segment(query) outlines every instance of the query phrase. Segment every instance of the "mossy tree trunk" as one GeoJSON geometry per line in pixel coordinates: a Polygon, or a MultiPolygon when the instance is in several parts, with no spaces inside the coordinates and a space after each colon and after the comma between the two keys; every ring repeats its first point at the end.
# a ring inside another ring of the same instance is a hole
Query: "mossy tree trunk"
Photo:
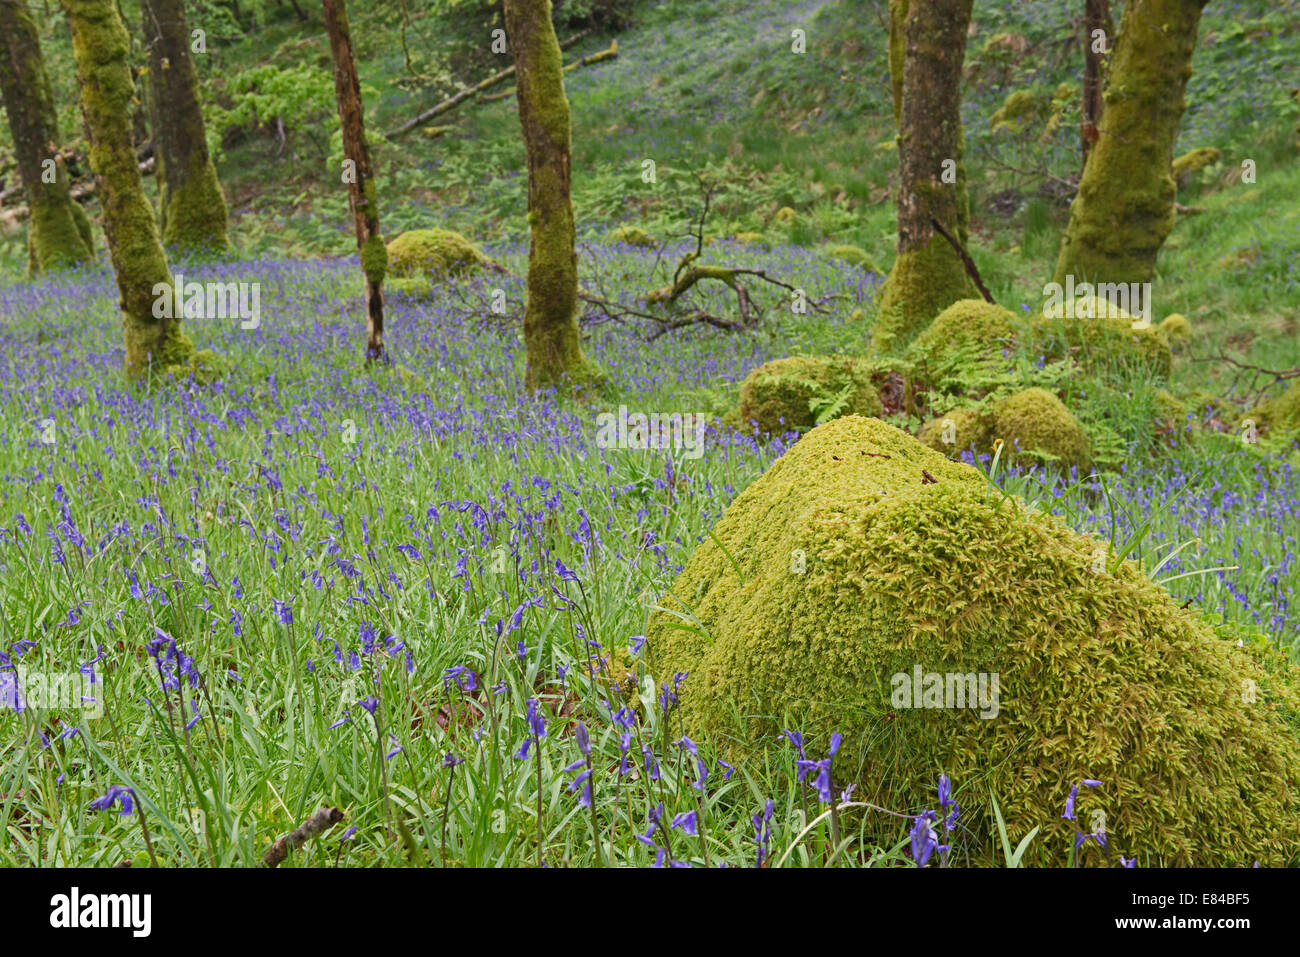
{"type": "Polygon", "coordinates": [[[570,174],[570,112],[563,85],[561,53],[552,22],[550,0],[506,0],[504,6],[507,36],[516,68],[518,109],[525,143],[529,178],[528,213],[531,234],[524,330],[527,359],[526,383],[531,390],[549,386],[581,390],[599,379],[599,374],[582,354],[578,323],[578,284],[570,174]]]}
{"type": "Polygon", "coordinates": [[[324,0],[324,14],[334,66],[336,93],[345,157],[349,163],[342,178],[348,184],[357,242],[364,274],[368,329],[366,355],[369,360],[383,359],[385,355],[383,336],[384,328],[382,283],[387,270],[387,251],[379,231],[378,206],[373,172],[364,129],[364,118],[346,8],[344,0],[324,0]]]}
{"type": "Polygon", "coordinates": [[[104,217],[104,227],[123,311],[127,374],[134,379],[154,370],[181,371],[193,367],[198,355],[182,331],[180,318],[154,317],[155,285],[173,284],[152,209],[144,191],[134,152],[130,108],[135,93],[129,57],[130,39],[113,0],[60,0],[71,30],[81,106],[90,147],[90,160],[104,217]]]}
{"type": "MultiPolygon", "coordinates": [[[[900,6],[906,6],[903,27],[905,46],[899,128],[898,255],[882,290],[872,344],[881,352],[889,352],[907,344],[934,316],[956,300],[978,296],[959,254],[934,226],[936,220],[965,246],[968,238],[969,211],[960,112],[960,82],[973,0],[913,0],[904,4],[891,4],[891,20],[897,20],[900,6]]],[[[891,39],[891,67],[896,73],[897,41],[891,39]]]]}
{"type": "Polygon", "coordinates": [[[205,125],[199,100],[199,78],[190,45],[191,38],[181,0],[142,0],[144,41],[148,49],[149,98],[160,203],[160,218],[163,243],[180,250],[223,250],[228,247],[226,203],[207,146],[205,125]]]}
{"type": "Polygon", "coordinates": [[[52,93],[39,44],[39,36],[25,0],[0,0],[0,94],[3,98],[29,213],[29,269],[32,273],[74,266],[94,258],[88,218],[70,195],[68,174],[59,158],[57,120],[52,93]]]}
{"type": "Polygon", "coordinates": [[[1125,7],[1107,78],[1097,140],[1088,157],[1060,251],[1055,278],[1061,284],[1069,274],[1078,282],[1147,282],[1153,277],[1157,253],[1175,224],[1176,186],[1171,174],[1173,149],[1185,104],[1184,95],[1205,0],[1130,0],[1125,7]]]}

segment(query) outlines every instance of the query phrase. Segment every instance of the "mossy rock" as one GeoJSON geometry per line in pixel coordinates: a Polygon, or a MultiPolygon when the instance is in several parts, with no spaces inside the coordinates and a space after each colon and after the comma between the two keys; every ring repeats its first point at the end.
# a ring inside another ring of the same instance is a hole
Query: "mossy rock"
{"type": "Polygon", "coordinates": [[[757,245],[766,244],[767,240],[764,234],[759,232],[738,232],[732,236],[733,241],[740,245],[757,245]]]}
{"type": "Polygon", "coordinates": [[[1188,185],[1196,174],[1205,168],[1221,161],[1222,153],[1218,148],[1210,147],[1202,147],[1191,151],[1180,156],[1172,161],[1172,173],[1173,177],[1180,187],[1188,185]]]}
{"type": "Polygon", "coordinates": [[[1033,347],[1049,358],[1058,359],[1068,354],[1086,368],[1093,369],[1124,362],[1142,365],[1159,378],[1168,379],[1172,363],[1169,341],[1158,326],[1135,327],[1136,320],[1129,312],[1117,306],[1108,309],[1109,303],[1094,296],[1078,299],[1075,318],[1051,317],[1039,314],[1030,319],[1028,329],[1033,347]]]}
{"type": "Polygon", "coordinates": [[[973,447],[977,452],[987,447],[993,426],[990,417],[969,409],[956,408],[923,425],[917,436],[918,442],[949,457],[959,457],[961,453],[973,447]]]}
{"type": "Polygon", "coordinates": [[[610,232],[607,239],[610,244],[621,244],[638,247],[649,248],[654,248],[657,244],[654,238],[642,228],[633,226],[621,226],[610,232]]]}
{"type": "Polygon", "coordinates": [[[877,415],[883,411],[881,400],[872,382],[873,367],[865,360],[839,356],[791,357],[770,361],[751,371],[742,384],[740,392],[739,420],[761,432],[774,435],[814,426],[817,415],[810,406],[814,399],[833,400],[848,390],[840,406],[840,414],[858,414],[877,415]]]}
{"type": "Polygon", "coordinates": [[[1030,126],[1035,126],[1046,118],[1051,105],[1043,97],[1031,90],[1016,90],[1009,94],[1002,105],[992,116],[990,121],[993,132],[997,132],[1004,129],[1012,133],[1020,133],[1030,126]]]}
{"type": "Polygon", "coordinates": [[[946,308],[912,341],[904,356],[920,369],[930,369],[930,374],[948,368],[960,357],[977,360],[1000,359],[1004,350],[1014,343],[1020,323],[1016,315],[1003,307],[978,299],[961,299],[946,308]]]}
{"type": "MultiPolygon", "coordinates": [[[[824,758],[832,731],[844,735],[831,772],[834,791],[856,782],[853,798],[907,814],[934,805],[935,780],[946,772],[963,809],[958,852],[1001,859],[987,807],[995,797],[1013,836],[1041,829],[1027,851],[1029,863],[1064,865],[1075,840],[1076,822],[1061,815],[1071,788],[1087,777],[1103,784],[1079,790],[1076,823],[1088,829],[1095,809],[1105,811],[1110,852],[1138,858],[1142,865],[1293,865],[1300,855],[1300,742],[1292,725],[1299,702],[1293,665],[1260,666],[1254,646],[1239,648],[1145,577],[1132,560],[1094,572],[1105,544],[992,487],[977,470],[946,458],[879,420],[850,416],[826,424],[805,435],[731,504],[664,595],[649,623],[647,654],[656,681],[684,672],[679,711],[685,734],[718,743],[733,761],[761,748],[790,747],[777,736],[785,726],[802,732],[810,760],[824,758]],[[992,707],[907,707],[899,699],[900,679],[909,687],[915,672],[999,676],[995,717],[992,707]],[[1248,680],[1259,688],[1253,704],[1242,703],[1248,680]]],[[[908,825],[875,813],[861,818],[864,840],[891,845],[908,825]]],[[[1085,864],[1104,860],[1091,842],[1083,851],[1085,864]]]]}
{"type": "Polygon", "coordinates": [[[404,232],[387,245],[388,275],[399,279],[424,277],[433,282],[452,276],[460,275],[490,265],[491,261],[462,235],[451,231],[439,229],[423,229],[404,232]]]}
{"type": "Polygon", "coordinates": [[[868,273],[884,275],[885,271],[879,267],[867,252],[856,246],[848,244],[836,244],[824,247],[822,251],[825,256],[859,268],[868,273]]]}
{"type": "Polygon", "coordinates": [[[796,211],[789,206],[779,208],[776,212],[774,217],[777,222],[787,223],[793,221],[796,217],[796,211]]]}
{"type": "Polygon", "coordinates": [[[1286,391],[1275,397],[1265,400],[1257,405],[1247,416],[1255,421],[1261,442],[1271,447],[1288,447],[1294,442],[1300,439],[1300,381],[1292,383],[1286,391]]]}
{"type": "Polygon", "coordinates": [[[1018,393],[996,404],[992,411],[994,423],[991,440],[1003,440],[1001,462],[1023,465],[1046,458],[1064,472],[1076,467],[1080,474],[1086,474],[1091,468],[1092,452],[1090,439],[1078,420],[1056,396],[1041,388],[1034,387],[1018,393]]]}
{"type": "Polygon", "coordinates": [[[1166,317],[1160,324],[1158,328],[1160,333],[1169,344],[1171,348],[1180,348],[1190,342],[1191,332],[1191,324],[1183,314],[1174,313],[1166,317]]]}

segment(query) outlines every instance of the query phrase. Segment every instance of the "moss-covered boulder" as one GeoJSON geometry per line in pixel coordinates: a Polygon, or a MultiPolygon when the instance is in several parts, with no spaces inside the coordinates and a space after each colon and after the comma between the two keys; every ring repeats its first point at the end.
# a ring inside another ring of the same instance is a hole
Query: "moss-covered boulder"
{"type": "Polygon", "coordinates": [[[1248,417],[1254,419],[1261,442],[1274,447],[1288,447],[1294,442],[1300,440],[1300,381],[1292,383],[1288,389],[1278,396],[1265,400],[1259,404],[1249,413],[1248,417]]]}
{"type": "MultiPolygon", "coordinates": [[[[823,758],[832,731],[844,735],[831,773],[834,791],[856,781],[853,798],[909,814],[934,805],[935,779],[946,772],[963,809],[960,848],[994,857],[988,797],[995,796],[1013,836],[1041,828],[1027,853],[1028,863],[1064,864],[1079,826],[1088,831],[1101,810],[1112,854],[1136,857],[1140,865],[1279,865],[1300,857],[1300,746],[1292,722],[1299,704],[1293,667],[1259,664],[1250,648],[1224,638],[1125,560],[1107,568],[1104,543],[991,487],[975,469],[953,462],[878,420],[847,416],[810,431],[732,503],[663,597],[648,626],[648,660],[658,681],[686,672],[679,694],[684,731],[740,756],[749,748],[789,747],[777,737],[784,726],[802,731],[810,759],[823,758]],[[1080,789],[1073,821],[1062,817],[1071,789],[1084,778],[1100,779],[1100,787],[1080,789]]],[[[863,816],[866,839],[894,843],[907,826],[884,814],[863,816]]],[[[1091,843],[1083,860],[1102,859],[1091,843]]]]}
{"type": "Polygon", "coordinates": [[[937,371],[945,369],[958,359],[975,360],[1001,357],[1005,349],[1015,343],[1019,319],[1007,309],[980,299],[962,299],[952,304],[937,315],[926,329],[919,334],[906,351],[905,357],[922,369],[937,371]]]}
{"type": "Polygon", "coordinates": [[[792,222],[796,217],[796,213],[794,209],[785,205],[777,210],[774,217],[776,222],[787,223],[792,222]]]}
{"type": "Polygon", "coordinates": [[[1091,443],[1081,424],[1059,398],[1046,390],[1035,387],[1020,392],[996,404],[993,408],[994,426],[992,440],[1003,440],[1002,461],[1019,464],[1046,460],[1065,471],[1075,468],[1085,474],[1091,467],[1091,443]]]}
{"type": "Polygon", "coordinates": [[[654,248],[657,244],[653,236],[643,229],[635,226],[621,226],[610,232],[607,238],[611,244],[621,244],[646,248],[654,248]]]}
{"type": "Polygon", "coordinates": [[[1158,325],[1144,325],[1123,308],[1093,296],[1085,296],[1076,301],[1073,318],[1038,314],[1030,319],[1028,330],[1033,348],[1050,358],[1056,359],[1069,355],[1086,368],[1103,368],[1123,363],[1141,365],[1159,378],[1167,378],[1173,363],[1169,341],[1158,325]]]}
{"type": "Polygon", "coordinates": [[[757,245],[766,244],[767,240],[765,235],[761,232],[744,231],[735,233],[731,239],[739,245],[757,245]]]}
{"type": "Polygon", "coordinates": [[[991,117],[991,127],[994,132],[1004,130],[1014,133],[1020,133],[1032,126],[1036,126],[1046,118],[1049,107],[1047,99],[1031,90],[1016,90],[1009,94],[1002,105],[991,117]]]}
{"type": "Polygon", "coordinates": [[[434,283],[450,276],[460,275],[475,269],[490,265],[491,261],[462,235],[451,231],[440,229],[423,229],[404,232],[388,244],[388,275],[396,279],[425,278],[434,283]]]}
{"type": "Polygon", "coordinates": [[[884,271],[874,261],[867,252],[856,246],[848,244],[833,244],[823,248],[822,252],[827,257],[859,268],[866,272],[883,275],[884,271]]]}
{"type": "Polygon", "coordinates": [[[994,425],[991,417],[970,409],[956,408],[934,419],[922,426],[917,438],[922,444],[951,458],[959,457],[960,453],[973,448],[978,452],[987,448],[994,425]]]}
{"type": "Polygon", "coordinates": [[[739,421],[746,426],[751,426],[764,433],[777,434],[813,426],[820,411],[830,407],[835,415],[855,414],[878,415],[884,407],[872,381],[872,366],[864,360],[840,356],[791,357],[770,361],[751,371],[742,384],[740,392],[739,421]]]}
{"type": "Polygon", "coordinates": [[[1169,344],[1172,349],[1178,349],[1190,342],[1191,332],[1191,326],[1186,317],[1179,313],[1169,314],[1158,326],[1159,332],[1169,344]]]}

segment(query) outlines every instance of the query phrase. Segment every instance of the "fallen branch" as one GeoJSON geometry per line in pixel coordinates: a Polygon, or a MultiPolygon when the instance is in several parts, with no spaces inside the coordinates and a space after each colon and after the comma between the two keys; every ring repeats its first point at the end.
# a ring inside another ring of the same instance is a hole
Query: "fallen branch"
{"type": "MultiPolygon", "coordinates": [[[[512,65],[461,91],[384,135],[390,138],[401,136],[452,109],[464,102],[490,89],[497,84],[514,75],[516,68],[512,65]]],[[[562,51],[590,35],[594,30],[590,28],[577,34],[560,44],[562,51]]]]}
{"type": "Polygon", "coordinates": [[[968,274],[981,293],[985,301],[991,304],[996,303],[981,278],[976,265],[957,239],[948,232],[937,219],[932,218],[931,222],[934,227],[952,246],[962,260],[968,274]]]}
{"type": "Polygon", "coordinates": [[[337,807],[319,808],[302,824],[288,835],[275,842],[263,855],[263,865],[270,868],[276,867],[286,859],[291,851],[297,849],[308,840],[325,832],[343,819],[343,812],[337,807]]]}

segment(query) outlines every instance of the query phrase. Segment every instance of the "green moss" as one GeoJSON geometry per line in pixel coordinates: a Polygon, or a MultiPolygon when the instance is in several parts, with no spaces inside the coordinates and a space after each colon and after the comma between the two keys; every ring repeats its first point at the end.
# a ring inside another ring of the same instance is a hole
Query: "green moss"
{"type": "Polygon", "coordinates": [[[1191,151],[1180,156],[1173,160],[1172,167],[1172,174],[1176,182],[1181,186],[1187,185],[1196,173],[1213,164],[1220,162],[1222,154],[1218,148],[1210,147],[1202,147],[1191,151]]]}
{"type": "Polygon", "coordinates": [[[1261,442],[1271,447],[1288,447],[1294,442],[1300,439],[1300,382],[1293,382],[1285,392],[1278,396],[1261,402],[1249,413],[1249,417],[1255,420],[1261,442]]]}
{"type": "Polygon", "coordinates": [[[363,273],[372,284],[377,286],[383,282],[388,268],[388,249],[380,236],[376,234],[370,237],[362,247],[360,256],[363,273]]]}
{"type": "Polygon", "coordinates": [[[89,252],[92,259],[95,255],[95,245],[92,225],[88,216],[82,206],[74,201],[71,208],[75,225],[85,247],[89,252]]]}
{"type": "Polygon", "coordinates": [[[738,232],[731,237],[735,242],[741,245],[753,245],[766,243],[766,238],[763,233],[755,232],[738,232]]]}
{"type": "Polygon", "coordinates": [[[432,299],[436,287],[426,275],[416,277],[393,277],[386,280],[385,289],[387,293],[406,295],[418,301],[428,301],[432,299]]]}
{"type": "Polygon", "coordinates": [[[992,409],[993,420],[992,441],[1003,440],[1001,461],[1023,465],[1046,460],[1064,472],[1076,467],[1080,474],[1085,474],[1091,469],[1091,443],[1081,424],[1057,397],[1043,389],[1034,387],[1023,391],[996,404],[992,409]]]}
{"type": "Polygon", "coordinates": [[[395,278],[425,277],[434,282],[450,276],[458,276],[485,266],[490,262],[475,246],[458,233],[440,229],[423,229],[404,232],[387,245],[387,271],[395,278]]]}
{"type": "Polygon", "coordinates": [[[787,223],[793,221],[796,217],[796,212],[790,207],[786,206],[778,209],[775,214],[774,218],[776,222],[787,223]]]}
{"type": "Polygon", "coordinates": [[[1076,318],[1059,318],[1036,315],[1030,321],[1028,328],[1032,348],[1051,359],[1071,356],[1085,368],[1100,369],[1122,363],[1142,365],[1160,379],[1168,379],[1173,359],[1168,341],[1160,326],[1133,329],[1134,318],[1122,308],[1113,307],[1113,315],[1097,316],[1112,309],[1108,303],[1095,297],[1082,297],[1076,304],[1076,318]]]}
{"type": "Polygon", "coordinates": [[[961,299],[944,309],[910,345],[905,356],[919,368],[928,369],[933,373],[950,367],[959,355],[976,360],[1000,358],[1004,350],[1013,344],[1019,324],[1016,316],[1007,309],[980,299],[961,299]]]}
{"type": "Polygon", "coordinates": [[[853,414],[879,415],[884,407],[872,382],[872,367],[864,360],[839,356],[791,357],[770,361],[751,371],[741,385],[739,419],[743,426],[753,426],[763,433],[776,434],[814,426],[817,415],[811,404],[817,399],[824,408],[837,400],[838,415],[853,414]]]}
{"type": "Polygon", "coordinates": [[[1170,345],[1175,348],[1185,345],[1190,341],[1191,333],[1191,324],[1182,314],[1175,313],[1169,315],[1160,323],[1158,328],[1159,332],[1170,345]]]}
{"type": "Polygon", "coordinates": [[[976,292],[957,253],[943,237],[937,234],[923,247],[900,252],[881,290],[878,310],[872,333],[873,347],[882,355],[901,350],[941,312],[954,302],[975,297],[976,292]]]}
{"type": "Polygon", "coordinates": [[[905,25],[909,7],[909,0],[889,0],[889,28],[888,45],[889,67],[895,123],[895,128],[901,128],[901,114],[906,53],[905,25]]]}
{"type": "MultiPolygon", "coordinates": [[[[803,732],[810,758],[822,758],[832,731],[844,735],[832,772],[835,791],[854,781],[854,799],[906,813],[933,806],[935,780],[946,772],[964,808],[986,808],[995,796],[1013,836],[1041,828],[1028,853],[1033,863],[1063,864],[1074,842],[1076,823],[1061,816],[1070,788],[1087,776],[1104,784],[1081,792],[1075,812],[1086,829],[1094,809],[1104,810],[1112,854],[1138,857],[1144,865],[1277,865],[1295,862],[1300,846],[1300,744],[1286,720],[1297,708],[1293,669],[1266,673],[1249,648],[1237,649],[1128,562],[1093,572],[1105,544],[991,487],[978,471],[947,459],[880,421],[848,416],[812,430],[731,504],[665,594],[649,623],[647,652],[655,680],[681,672],[680,715],[686,735],[715,742],[734,761],[753,749],[777,747],[783,726],[803,732]],[[984,720],[978,708],[903,708],[892,701],[895,674],[909,680],[918,666],[924,672],[999,675],[996,717],[984,720]],[[1258,704],[1242,704],[1246,679],[1259,685],[1258,704]]],[[[962,852],[1001,859],[988,813],[963,814],[962,852]]],[[[862,839],[891,846],[908,825],[875,813],[861,818],[862,839]]],[[[1085,862],[1102,860],[1090,845],[1085,862]]]]}
{"type": "Polygon", "coordinates": [[[639,247],[653,248],[657,246],[655,239],[643,229],[633,226],[621,226],[610,232],[606,240],[612,244],[624,244],[639,247]]]}
{"type": "Polygon", "coordinates": [[[885,271],[876,264],[869,254],[857,246],[845,244],[835,244],[824,247],[821,251],[827,257],[838,260],[859,268],[869,273],[884,275],[885,271]]]}
{"type": "Polygon", "coordinates": [[[992,116],[990,122],[993,131],[1007,130],[1012,133],[1020,133],[1031,126],[1035,126],[1047,116],[1048,106],[1043,97],[1030,90],[1016,90],[1009,94],[1002,105],[992,116]]]}
{"type": "Polygon", "coordinates": [[[169,247],[184,251],[220,251],[228,248],[227,223],[228,215],[225,201],[214,167],[205,149],[192,151],[189,156],[191,168],[188,174],[177,187],[163,186],[160,196],[162,231],[162,240],[169,247]]]}
{"type": "Polygon", "coordinates": [[[956,408],[923,425],[916,438],[920,443],[951,458],[956,458],[963,452],[973,448],[978,452],[984,451],[988,446],[993,425],[991,418],[970,409],[956,408]]]}

